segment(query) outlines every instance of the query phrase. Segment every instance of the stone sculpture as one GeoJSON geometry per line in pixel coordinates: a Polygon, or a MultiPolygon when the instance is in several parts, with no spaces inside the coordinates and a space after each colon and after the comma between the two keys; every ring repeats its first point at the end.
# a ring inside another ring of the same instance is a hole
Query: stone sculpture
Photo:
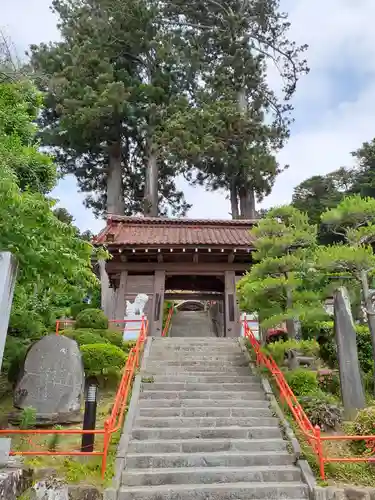
{"type": "Polygon", "coordinates": [[[22,371],[14,393],[14,407],[21,409],[32,407],[36,409],[37,424],[64,423],[80,421],[80,415],[81,401],[84,389],[84,373],[83,364],[79,347],[75,341],[66,337],[52,334],[44,337],[33,345],[27,353],[22,371]]]}
{"type": "Polygon", "coordinates": [[[361,380],[356,339],[356,333],[351,310],[349,297],[346,288],[341,287],[335,291],[334,298],[334,328],[337,347],[339,366],[341,391],[344,408],[345,417],[350,419],[356,415],[357,411],[365,406],[365,398],[361,380]]]}

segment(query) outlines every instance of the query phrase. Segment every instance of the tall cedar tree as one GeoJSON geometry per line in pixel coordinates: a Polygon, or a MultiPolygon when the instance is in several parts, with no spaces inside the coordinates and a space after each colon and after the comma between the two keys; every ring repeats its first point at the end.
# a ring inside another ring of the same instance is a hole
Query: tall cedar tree
{"type": "Polygon", "coordinates": [[[159,150],[153,135],[163,116],[168,114],[168,103],[178,91],[183,72],[179,67],[172,41],[160,27],[156,8],[141,0],[54,0],[53,8],[58,17],[62,42],[31,47],[31,64],[38,77],[38,84],[45,93],[45,109],[42,115],[43,142],[55,149],[61,172],[74,174],[82,191],[89,193],[86,202],[98,214],[105,212],[129,215],[143,211],[147,214],[157,215],[159,206],[162,214],[170,206],[175,213],[185,213],[188,207],[181,192],[176,189],[174,180],[177,173],[176,167],[158,157],[159,150]]]}
{"type": "Polygon", "coordinates": [[[252,231],[256,251],[253,257],[258,261],[238,283],[238,288],[241,310],[258,313],[263,327],[275,326],[286,321],[289,338],[297,337],[296,320],[303,320],[308,321],[319,316],[325,316],[322,304],[324,298],[323,291],[316,288],[318,281],[315,273],[310,273],[310,264],[316,243],[316,227],[309,224],[307,216],[291,206],[283,206],[269,210],[267,214],[252,231]]]}
{"type": "Polygon", "coordinates": [[[211,189],[223,188],[230,193],[232,217],[254,218],[255,214],[255,195],[260,199],[270,192],[276,175],[281,171],[273,155],[283,144],[288,135],[291,107],[289,101],[294,93],[299,76],[307,71],[306,62],[300,57],[307,46],[298,47],[287,39],[289,25],[286,14],[280,12],[278,0],[214,0],[185,2],[181,0],[172,0],[164,5],[165,20],[184,40],[190,51],[190,59],[198,64],[199,85],[195,95],[197,104],[193,112],[186,116],[179,114],[171,123],[170,143],[174,146],[175,153],[184,155],[191,168],[196,167],[195,181],[204,184],[211,189]],[[280,101],[266,84],[266,68],[271,61],[280,71],[283,81],[284,98],[280,101]]]}

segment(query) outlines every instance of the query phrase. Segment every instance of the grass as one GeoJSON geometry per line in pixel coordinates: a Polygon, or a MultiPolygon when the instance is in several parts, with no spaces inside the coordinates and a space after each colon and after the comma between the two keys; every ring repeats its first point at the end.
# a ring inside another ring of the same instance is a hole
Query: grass
{"type": "MultiPolygon", "coordinates": [[[[33,456],[23,457],[23,463],[31,467],[37,471],[46,468],[51,468],[57,471],[58,476],[70,483],[84,483],[99,487],[106,487],[110,482],[114,473],[114,465],[117,447],[120,437],[120,430],[112,436],[108,455],[106,473],[104,482],[101,478],[101,465],[102,457],[79,457],[57,456],[33,456]]],[[[16,451],[27,450],[38,450],[47,451],[54,447],[58,451],[79,451],[81,446],[81,435],[62,435],[57,438],[56,433],[46,435],[32,435],[26,438],[19,435],[12,435],[12,449],[16,451]]],[[[102,429],[105,421],[109,416],[116,392],[113,388],[100,391],[98,404],[96,428],[102,429]]],[[[14,410],[11,396],[6,396],[0,400],[0,421],[2,421],[2,429],[9,426],[4,424],[7,414],[14,410]]],[[[103,435],[95,435],[95,451],[103,451],[103,435]]],[[[63,426],[63,429],[73,429],[80,428],[79,423],[69,426],[63,426]]]]}

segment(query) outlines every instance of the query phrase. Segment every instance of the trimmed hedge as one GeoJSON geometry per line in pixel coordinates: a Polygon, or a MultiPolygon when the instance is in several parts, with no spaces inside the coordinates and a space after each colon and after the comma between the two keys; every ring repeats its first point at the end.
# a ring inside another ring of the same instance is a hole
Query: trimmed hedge
{"type": "Polygon", "coordinates": [[[274,343],[268,344],[264,349],[265,352],[270,354],[274,359],[276,363],[281,367],[284,363],[285,353],[292,349],[298,350],[307,356],[319,356],[319,344],[314,340],[305,340],[301,341],[293,340],[289,340],[285,342],[278,341],[274,343]]]}
{"type": "Polygon", "coordinates": [[[284,375],[287,382],[296,396],[305,396],[312,393],[316,392],[318,388],[318,381],[316,372],[310,371],[303,368],[285,372],[284,375]]]}
{"type": "Polygon", "coordinates": [[[61,334],[76,341],[78,344],[80,346],[88,344],[104,344],[109,342],[105,337],[101,335],[102,330],[82,329],[77,329],[65,330],[61,332],[61,334]]]}
{"type": "Polygon", "coordinates": [[[119,378],[121,374],[121,371],[124,366],[128,356],[119,347],[109,344],[104,343],[102,344],[89,344],[81,346],[81,352],[86,376],[94,376],[107,378],[112,377],[119,378]]]}
{"type": "Polygon", "coordinates": [[[80,312],[77,316],[75,327],[77,329],[86,328],[97,329],[101,329],[105,330],[108,329],[108,319],[105,315],[102,310],[98,309],[93,309],[89,308],[80,312]]]}

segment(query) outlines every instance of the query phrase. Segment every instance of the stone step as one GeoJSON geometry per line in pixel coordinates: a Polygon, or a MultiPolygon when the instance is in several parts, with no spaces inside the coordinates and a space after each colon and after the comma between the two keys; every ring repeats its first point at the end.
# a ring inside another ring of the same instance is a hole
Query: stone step
{"type": "Polygon", "coordinates": [[[262,395],[263,399],[255,398],[253,400],[239,399],[193,399],[163,399],[160,395],[160,399],[155,398],[151,399],[140,399],[138,405],[139,408],[162,408],[169,407],[173,408],[186,407],[197,407],[235,408],[269,408],[269,402],[265,397],[263,393],[262,395]]]}
{"type": "Polygon", "coordinates": [[[222,363],[235,362],[241,362],[245,360],[244,356],[241,352],[231,353],[192,353],[188,354],[184,353],[183,354],[171,353],[164,353],[156,354],[152,352],[148,359],[149,362],[157,362],[161,361],[176,362],[188,362],[195,363],[208,361],[209,362],[218,362],[222,363]]]}
{"type": "Polygon", "coordinates": [[[226,375],[222,375],[218,373],[217,375],[174,375],[173,377],[167,376],[157,375],[152,378],[155,383],[169,383],[173,382],[180,383],[178,382],[195,383],[222,383],[226,384],[233,383],[260,383],[260,378],[250,374],[246,376],[226,375]]]}
{"type": "Polygon", "coordinates": [[[268,439],[281,437],[281,432],[278,426],[244,427],[237,427],[232,426],[228,427],[217,427],[169,428],[154,428],[134,427],[132,433],[133,439],[142,440],[155,440],[166,439],[170,440],[187,439],[250,439],[254,438],[259,439],[266,438],[268,439]]]}
{"type": "Polygon", "coordinates": [[[148,487],[148,486],[131,488],[124,486],[120,487],[118,500],[222,500],[261,500],[266,499],[301,500],[307,498],[307,487],[300,483],[276,483],[239,482],[235,483],[200,485],[168,485],[148,487]]]}
{"type": "Polygon", "coordinates": [[[153,365],[158,366],[162,364],[168,367],[175,367],[182,368],[186,367],[190,368],[195,367],[206,366],[214,368],[214,367],[218,368],[218,372],[222,366],[231,367],[247,367],[248,363],[245,358],[241,356],[241,359],[226,359],[222,361],[208,358],[200,360],[196,358],[188,360],[183,359],[181,360],[164,359],[160,358],[156,360],[148,359],[146,365],[152,367],[153,365]]]}
{"type": "Polygon", "coordinates": [[[279,423],[278,419],[274,417],[190,417],[138,417],[136,420],[136,425],[140,427],[149,428],[192,428],[194,427],[198,429],[201,428],[239,427],[243,427],[247,428],[252,427],[278,427],[279,423]]]}
{"type": "Polygon", "coordinates": [[[262,390],[260,383],[256,382],[232,383],[202,383],[180,382],[171,381],[162,383],[154,382],[144,382],[143,385],[144,390],[151,391],[226,391],[253,391],[257,392],[262,390]]]}
{"type": "Polygon", "coordinates": [[[134,440],[130,441],[129,448],[129,453],[140,453],[144,454],[157,453],[190,453],[235,452],[251,452],[257,454],[270,451],[274,453],[287,450],[287,441],[283,440],[280,434],[272,439],[268,439],[268,435],[263,439],[253,438],[255,439],[225,439],[221,438],[215,439],[198,439],[193,438],[189,439],[159,440],[140,441],[134,440]]]}
{"type": "Polygon", "coordinates": [[[258,452],[229,451],[220,451],[222,452],[202,453],[182,453],[128,454],[126,458],[126,466],[129,468],[178,468],[201,467],[237,467],[293,465],[293,457],[286,451],[275,452],[275,451],[258,452]]]}
{"type": "Polygon", "coordinates": [[[165,338],[159,337],[153,337],[153,345],[162,344],[170,345],[179,344],[186,344],[190,345],[206,343],[211,345],[222,344],[238,344],[238,338],[209,337],[195,338],[177,338],[169,337],[165,338]]]}
{"type": "Polygon", "coordinates": [[[242,352],[238,345],[212,346],[192,346],[188,345],[176,346],[178,345],[171,346],[167,345],[163,346],[157,346],[153,345],[151,351],[151,355],[158,355],[162,356],[166,354],[189,355],[197,354],[198,355],[205,354],[203,355],[219,354],[217,355],[236,354],[241,354],[242,352]]]}
{"type": "Polygon", "coordinates": [[[157,407],[153,408],[139,408],[139,416],[152,418],[157,417],[167,418],[168,417],[271,417],[272,415],[271,409],[267,408],[235,408],[230,407],[224,408],[213,408],[209,406],[207,407],[192,407],[188,408],[184,407],[178,407],[172,408],[168,407],[162,408],[157,407]]]}
{"type": "Polygon", "coordinates": [[[222,365],[215,365],[213,366],[205,364],[205,365],[177,367],[169,366],[163,366],[162,361],[160,364],[152,366],[147,362],[145,370],[141,372],[154,375],[159,374],[164,376],[185,375],[194,375],[197,373],[200,375],[207,375],[226,374],[232,376],[240,375],[239,376],[252,374],[250,367],[248,366],[239,367],[222,365]]]}
{"type": "Polygon", "coordinates": [[[266,396],[262,391],[232,391],[234,392],[226,391],[158,391],[146,390],[140,393],[140,399],[169,399],[173,400],[180,399],[210,399],[225,400],[240,399],[252,401],[256,400],[260,400],[266,396]]]}
{"type": "Polygon", "coordinates": [[[286,465],[282,466],[235,467],[211,467],[155,469],[146,470],[142,469],[126,469],[122,474],[122,483],[128,486],[154,486],[184,484],[201,484],[224,483],[247,482],[289,482],[298,481],[302,478],[300,471],[297,467],[286,465]]]}

